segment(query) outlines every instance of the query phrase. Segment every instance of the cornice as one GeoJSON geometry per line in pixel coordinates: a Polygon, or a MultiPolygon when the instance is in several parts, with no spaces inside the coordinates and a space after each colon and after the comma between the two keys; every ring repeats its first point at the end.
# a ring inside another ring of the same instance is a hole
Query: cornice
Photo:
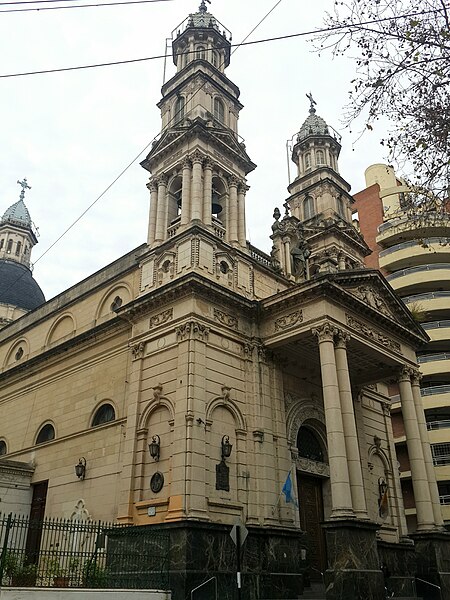
{"type": "Polygon", "coordinates": [[[319,179],[319,181],[313,182],[287,198],[286,203],[300,195],[307,195],[315,188],[326,183],[333,185],[338,191],[344,195],[351,204],[355,203],[354,197],[350,195],[349,191],[351,187],[349,183],[337,172],[330,167],[324,166],[294,180],[288,187],[289,193],[297,185],[301,184],[307,180],[323,173],[328,173],[325,177],[319,179]],[[349,189],[341,188],[337,182],[328,175],[329,172],[331,174],[349,189]]]}

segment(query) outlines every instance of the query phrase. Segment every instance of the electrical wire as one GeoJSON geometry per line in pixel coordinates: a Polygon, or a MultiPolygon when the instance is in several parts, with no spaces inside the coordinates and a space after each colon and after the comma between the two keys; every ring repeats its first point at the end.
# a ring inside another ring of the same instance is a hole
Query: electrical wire
{"type": "MultiPolygon", "coordinates": [[[[81,8],[93,7],[112,6],[152,3],[167,2],[171,2],[175,0],[127,0],[129,1],[88,4],[76,4],[64,6],[48,6],[28,8],[24,8],[0,10],[0,13],[15,13],[35,11],[42,12],[42,11],[81,8]]],[[[68,0],[42,0],[46,2],[51,2],[66,1],[68,0]]],[[[2,6],[1,2],[0,6],[2,6]]]]}
{"type": "MultiPolygon", "coordinates": [[[[236,49],[242,46],[246,46],[272,42],[314,35],[336,31],[344,29],[349,29],[400,19],[422,16],[428,14],[442,12],[439,10],[423,11],[403,15],[393,18],[387,18],[363,22],[352,25],[343,25],[317,29],[296,33],[250,41],[246,41],[256,28],[249,34],[238,44],[231,44],[231,47],[236,49]]],[[[0,75],[0,78],[7,78],[54,73],[95,68],[128,64],[168,58],[172,54],[163,54],[149,57],[108,62],[59,68],[17,73],[5,74],[0,75]]],[[[195,51],[189,51],[184,54],[190,54],[195,53],[195,51]]],[[[279,0],[275,7],[279,4],[283,0],[279,0]]],[[[218,45],[217,49],[225,48],[219,46],[218,45]]],[[[264,18],[258,25],[258,26],[263,22],[264,18]]]]}

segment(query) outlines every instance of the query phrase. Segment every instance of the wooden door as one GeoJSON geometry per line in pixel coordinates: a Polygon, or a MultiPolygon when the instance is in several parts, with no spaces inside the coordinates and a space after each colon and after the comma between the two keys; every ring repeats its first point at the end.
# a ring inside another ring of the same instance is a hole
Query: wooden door
{"type": "Polygon", "coordinates": [[[307,533],[309,542],[308,561],[311,568],[310,573],[311,580],[321,580],[321,574],[326,570],[326,552],[325,537],[321,525],[324,519],[323,508],[322,485],[322,479],[297,473],[298,490],[300,521],[301,529],[307,533]]]}
{"type": "Polygon", "coordinates": [[[31,506],[30,517],[26,542],[26,563],[37,564],[39,559],[39,555],[42,533],[42,522],[44,518],[48,485],[48,481],[44,481],[33,485],[33,494],[31,506]]]}

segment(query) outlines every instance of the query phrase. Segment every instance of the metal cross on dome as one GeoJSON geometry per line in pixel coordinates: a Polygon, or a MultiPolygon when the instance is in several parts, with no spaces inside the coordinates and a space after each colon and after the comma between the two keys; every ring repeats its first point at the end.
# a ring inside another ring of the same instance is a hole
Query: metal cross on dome
{"type": "Polygon", "coordinates": [[[311,91],[308,95],[307,93],[306,96],[309,100],[310,102],[310,113],[314,113],[316,112],[315,105],[317,105],[317,103],[313,98],[311,91]]]}
{"type": "MultiPolygon", "coordinates": [[[[200,3],[199,11],[202,12],[207,12],[207,8],[204,0],[202,0],[201,5],[200,3]]],[[[209,4],[211,4],[211,0],[206,0],[209,4]]]]}
{"type": "Polygon", "coordinates": [[[17,182],[22,188],[22,190],[20,194],[20,198],[22,201],[24,200],[25,192],[26,189],[30,189],[32,188],[28,185],[27,180],[25,177],[22,182],[18,180],[17,182]]]}

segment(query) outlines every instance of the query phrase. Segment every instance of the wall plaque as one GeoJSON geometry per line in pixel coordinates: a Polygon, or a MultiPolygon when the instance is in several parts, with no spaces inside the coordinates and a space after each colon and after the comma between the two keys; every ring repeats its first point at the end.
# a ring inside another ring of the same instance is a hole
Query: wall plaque
{"type": "Polygon", "coordinates": [[[164,477],[162,473],[160,472],[155,472],[151,478],[150,483],[150,487],[153,493],[159,493],[161,490],[164,484],[164,477]]]}
{"type": "Polygon", "coordinates": [[[216,466],[216,490],[221,490],[228,491],[230,490],[229,481],[229,468],[223,460],[218,464],[216,466]]]}

